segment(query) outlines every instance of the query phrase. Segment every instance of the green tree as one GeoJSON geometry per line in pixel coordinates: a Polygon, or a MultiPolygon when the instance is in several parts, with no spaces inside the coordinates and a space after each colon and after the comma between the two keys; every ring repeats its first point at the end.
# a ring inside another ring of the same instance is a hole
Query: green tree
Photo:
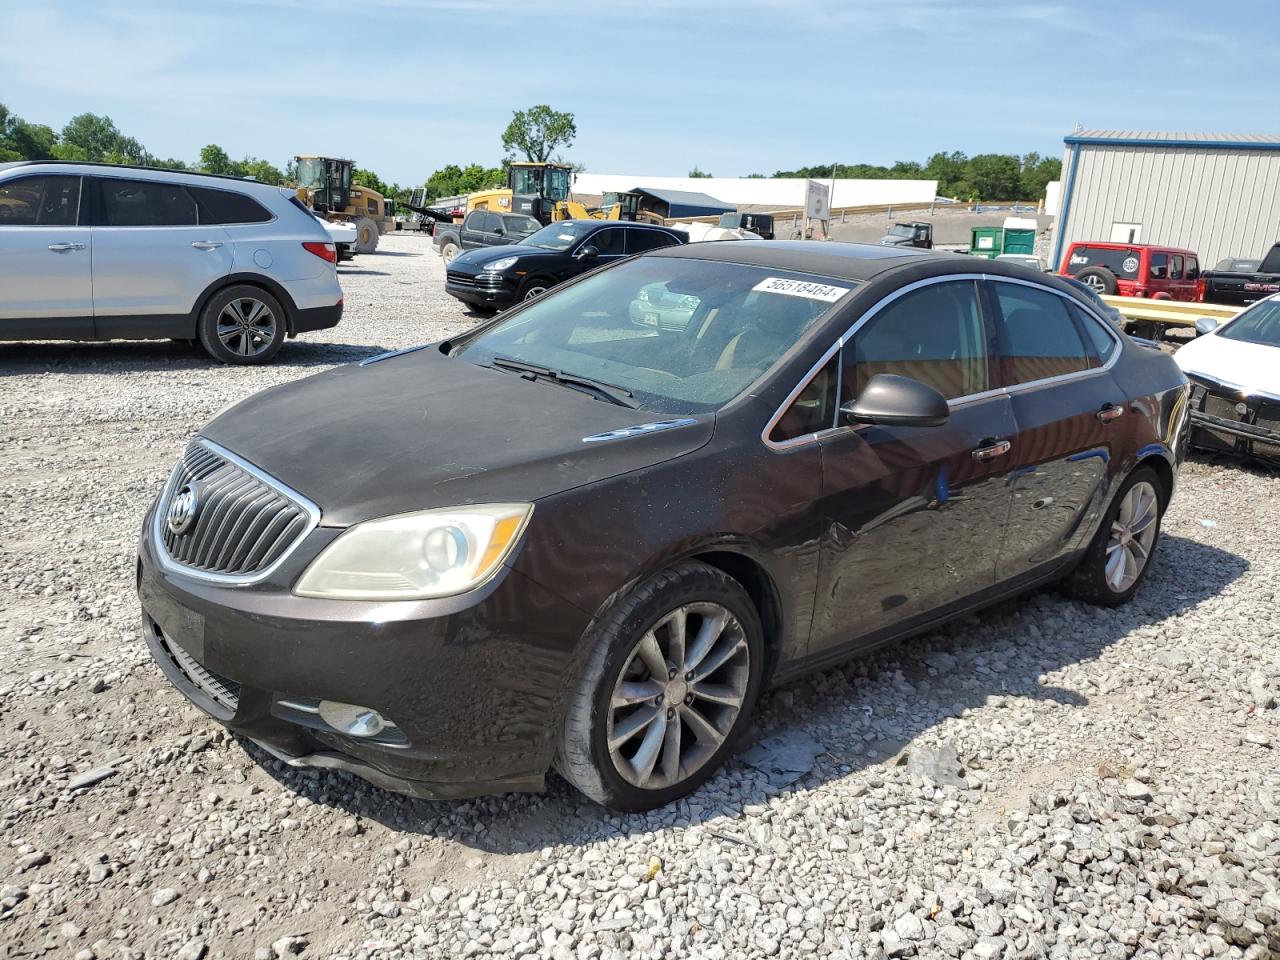
{"type": "Polygon", "coordinates": [[[353,172],[352,178],[354,182],[367,187],[381,194],[385,197],[394,195],[394,188],[382,181],[373,171],[357,168],[353,172]]]}
{"type": "Polygon", "coordinates": [[[199,169],[206,173],[230,176],[235,175],[235,165],[225,150],[216,144],[208,144],[199,151],[199,169]]]}
{"type": "Polygon", "coordinates": [[[984,154],[972,157],[966,167],[966,179],[971,189],[972,195],[980,199],[997,200],[1020,199],[1021,189],[1021,165],[1018,157],[1010,155],[992,154],[984,154]]]}
{"type": "Polygon", "coordinates": [[[501,138],[502,147],[510,154],[522,153],[527,161],[534,162],[546,162],[558,148],[571,146],[577,134],[573,113],[555,111],[547,104],[539,104],[524,110],[515,111],[501,138]]]}
{"type": "Polygon", "coordinates": [[[696,164],[687,174],[688,178],[712,178],[713,174],[702,171],[696,164]]]}
{"type": "Polygon", "coordinates": [[[234,165],[236,176],[253,179],[267,184],[278,185],[285,181],[284,173],[272,164],[265,160],[251,157],[247,157],[234,165]]]}
{"type": "Polygon", "coordinates": [[[145,159],[145,152],[136,140],[124,137],[110,118],[89,113],[82,113],[72,118],[62,129],[60,140],[62,146],[75,149],[87,161],[104,162],[111,153],[128,158],[128,162],[140,162],[145,159]]]}
{"type": "Polygon", "coordinates": [[[1051,181],[1061,179],[1062,163],[1060,158],[1042,157],[1037,153],[1033,152],[1023,156],[1021,163],[1019,200],[1038,200],[1043,198],[1047,184],[1051,181]]]}

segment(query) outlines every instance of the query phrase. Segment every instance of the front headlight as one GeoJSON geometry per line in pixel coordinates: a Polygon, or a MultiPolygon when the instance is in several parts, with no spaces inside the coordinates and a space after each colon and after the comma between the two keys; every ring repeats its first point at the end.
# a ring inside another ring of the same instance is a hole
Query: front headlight
{"type": "Polygon", "coordinates": [[[515,264],[518,260],[518,256],[510,256],[489,262],[482,267],[483,271],[499,272],[508,268],[515,264]]]}
{"type": "Polygon", "coordinates": [[[327,546],[305,571],[293,590],[296,595],[321,598],[359,600],[415,600],[455,595],[481,585],[498,569],[518,540],[532,512],[533,504],[495,504],[423,511],[355,524],[327,546]]]}

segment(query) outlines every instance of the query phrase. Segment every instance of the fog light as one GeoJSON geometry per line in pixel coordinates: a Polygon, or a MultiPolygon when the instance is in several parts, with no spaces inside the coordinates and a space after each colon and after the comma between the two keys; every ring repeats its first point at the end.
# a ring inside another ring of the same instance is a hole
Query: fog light
{"type": "Polygon", "coordinates": [[[386,728],[396,726],[375,710],[362,706],[338,702],[321,700],[318,706],[319,715],[329,725],[342,733],[356,737],[373,737],[383,732],[386,728]]]}

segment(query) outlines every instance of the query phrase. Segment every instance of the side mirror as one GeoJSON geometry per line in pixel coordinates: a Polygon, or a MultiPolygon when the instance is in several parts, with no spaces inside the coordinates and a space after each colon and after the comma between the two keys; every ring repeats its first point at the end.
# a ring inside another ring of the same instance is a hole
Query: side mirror
{"type": "Polygon", "coordinates": [[[1220,322],[1217,318],[1211,317],[1201,317],[1195,320],[1194,326],[1197,336],[1211,333],[1216,329],[1220,322]]]}
{"type": "Polygon", "coordinates": [[[599,252],[598,248],[591,244],[587,244],[580,248],[574,255],[574,259],[581,261],[592,259],[598,256],[599,252]]]}
{"type": "Polygon", "coordinates": [[[919,381],[903,376],[883,373],[872,376],[856,400],[839,408],[842,415],[851,422],[888,426],[939,426],[949,419],[949,406],[946,399],[935,389],[919,381]]]}

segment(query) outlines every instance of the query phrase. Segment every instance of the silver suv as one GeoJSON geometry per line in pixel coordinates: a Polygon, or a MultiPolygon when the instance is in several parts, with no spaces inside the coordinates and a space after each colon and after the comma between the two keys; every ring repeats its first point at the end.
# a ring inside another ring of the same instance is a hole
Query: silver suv
{"type": "Polygon", "coordinates": [[[344,304],[336,272],[336,249],[325,229],[288,189],[234,178],[99,164],[44,162],[0,163],[0,340],[45,339],[196,339],[212,357],[228,363],[263,364],[277,353],[285,337],[338,324],[344,304]]]}

